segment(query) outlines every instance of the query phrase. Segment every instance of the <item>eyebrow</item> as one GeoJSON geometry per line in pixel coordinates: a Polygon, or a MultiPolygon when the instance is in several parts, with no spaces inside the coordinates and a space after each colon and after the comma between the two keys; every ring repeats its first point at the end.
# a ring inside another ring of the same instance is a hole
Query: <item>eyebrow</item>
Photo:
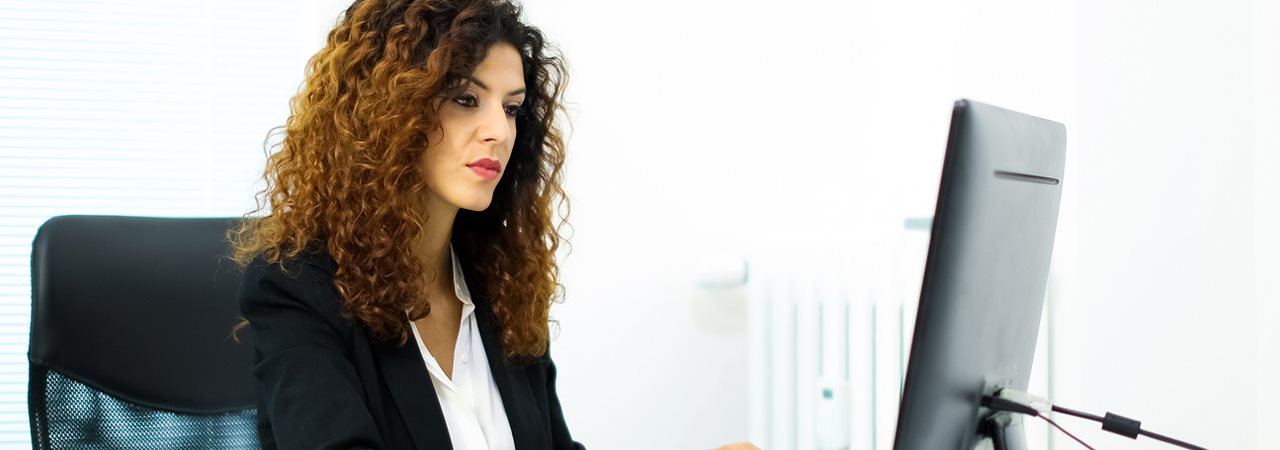
{"type": "MultiPolygon", "coordinates": [[[[467,80],[485,90],[490,90],[488,86],[477,79],[473,77],[468,77],[467,80]]],[[[527,89],[523,87],[512,91],[506,94],[508,96],[513,96],[525,93],[527,89]]]]}

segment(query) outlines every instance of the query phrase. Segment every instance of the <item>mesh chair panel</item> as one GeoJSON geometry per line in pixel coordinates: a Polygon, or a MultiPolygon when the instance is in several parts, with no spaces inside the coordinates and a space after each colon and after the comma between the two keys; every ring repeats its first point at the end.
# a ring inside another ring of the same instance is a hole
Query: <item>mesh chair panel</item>
{"type": "Polygon", "coordinates": [[[257,449],[259,445],[256,429],[256,411],[252,409],[224,414],[196,415],[175,413],[138,406],[103,393],[49,369],[45,381],[43,412],[47,432],[49,449],[90,449],[257,449]]]}

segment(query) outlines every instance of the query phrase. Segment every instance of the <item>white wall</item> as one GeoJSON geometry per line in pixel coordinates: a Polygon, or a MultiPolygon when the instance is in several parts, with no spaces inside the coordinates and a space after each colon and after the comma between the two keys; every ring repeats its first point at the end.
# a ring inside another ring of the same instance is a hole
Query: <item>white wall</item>
{"type": "MultiPolygon", "coordinates": [[[[1076,127],[1070,127],[1073,151],[1069,171],[1072,213],[1062,217],[1071,230],[1066,297],[1058,306],[1057,402],[1096,412],[1107,410],[1141,419],[1147,427],[1212,448],[1273,448],[1280,443],[1262,420],[1263,408],[1277,399],[1262,370],[1274,374],[1275,333],[1264,331],[1275,318],[1274,286],[1268,279],[1276,267],[1266,256],[1278,250],[1274,239],[1263,235],[1275,222],[1276,189],[1266,169],[1275,169],[1275,34],[1260,26],[1276,23],[1275,9],[1240,0],[1215,2],[1128,2],[1080,1],[1077,13],[1078,70],[1076,127]]],[[[1144,438],[1134,444],[1081,424],[1082,438],[1106,448],[1165,448],[1144,438]]],[[[1073,445],[1061,436],[1058,449],[1073,445]]]]}
{"type": "Polygon", "coordinates": [[[1280,184],[1276,176],[1280,169],[1280,100],[1280,44],[1280,3],[1254,0],[1251,14],[1253,81],[1254,131],[1255,232],[1256,316],[1257,347],[1255,361],[1258,365],[1256,379],[1257,386],[1255,414],[1257,433],[1255,448],[1272,448],[1280,446],[1280,428],[1272,425],[1280,422],[1280,412],[1275,407],[1275,402],[1280,399],[1280,386],[1276,382],[1280,377],[1280,333],[1276,324],[1280,322],[1280,282],[1275,275],[1280,273],[1280,260],[1275,256],[1280,249],[1280,238],[1276,232],[1280,227],[1280,184]]]}

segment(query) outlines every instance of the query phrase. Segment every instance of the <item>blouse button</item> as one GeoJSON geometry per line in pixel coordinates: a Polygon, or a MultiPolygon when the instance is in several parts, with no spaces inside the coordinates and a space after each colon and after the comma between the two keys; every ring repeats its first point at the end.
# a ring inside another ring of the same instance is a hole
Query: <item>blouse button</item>
{"type": "Polygon", "coordinates": [[[465,354],[464,353],[461,357],[461,362],[464,364],[468,364],[469,362],[469,355],[465,354]]]}

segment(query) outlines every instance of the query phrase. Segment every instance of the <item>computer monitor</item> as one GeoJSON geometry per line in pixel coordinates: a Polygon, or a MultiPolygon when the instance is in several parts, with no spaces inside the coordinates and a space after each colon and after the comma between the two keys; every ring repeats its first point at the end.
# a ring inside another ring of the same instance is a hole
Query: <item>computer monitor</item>
{"type": "Polygon", "coordinates": [[[992,435],[996,446],[1013,449],[1026,448],[1019,417],[991,413],[981,406],[981,398],[1002,388],[1027,389],[1040,322],[1055,235],[1064,168],[1065,127],[1059,123],[968,100],[958,100],[954,106],[911,349],[902,395],[894,445],[895,450],[935,450],[984,448],[994,442],[983,437],[992,435]]]}

